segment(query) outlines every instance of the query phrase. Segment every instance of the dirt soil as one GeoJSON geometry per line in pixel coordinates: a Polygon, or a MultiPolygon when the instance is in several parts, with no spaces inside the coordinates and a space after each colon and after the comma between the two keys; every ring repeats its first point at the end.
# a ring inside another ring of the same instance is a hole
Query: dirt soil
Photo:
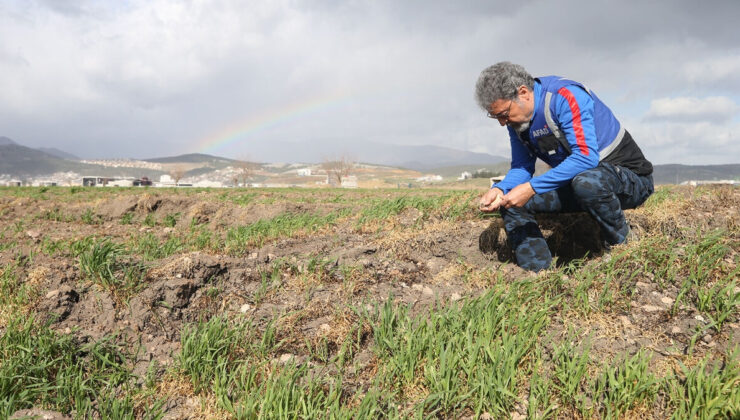
{"type": "MultiPolygon", "coordinates": [[[[509,261],[511,257],[499,219],[473,216],[451,221],[427,216],[413,207],[374,225],[358,228],[356,215],[360,210],[365,192],[343,193],[344,202],[330,203],[335,192],[305,200],[305,195],[281,197],[270,202],[270,192],[257,191],[254,199],[246,204],[220,199],[219,193],[203,192],[188,194],[151,191],[141,194],[105,194],[87,199],[60,200],[6,195],[0,197],[0,222],[6,229],[6,240],[15,239],[18,246],[0,251],[0,265],[26,258],[25,281],[38,283],[38,298],[29,310],[50,321],[55,330],[76,335],[82,343],[115,334],[139,349],[135,372],[142,374],[154,359],[164,368],[171,364],[180,347],[180,334],[184,325],[220,314],[244,314],[259,327],[276,318],[289,327],[282,329],[285,354],[306,358],[305,342],[324,337],[339,339],[352,306],[362,307],[390,298],[411,305],[414,312],[426,311],[435,301],[455,301],[484,293],[491,281],[515,282],[530,275],[509,261]],[[262,246],[252,245],[236,256],[219,249],[188,250],[147,262],[144,285],[125,300],[85,278],[77,259],[69,255],[33,251],[46,243],[78,240],[91,235],[121,243],[150,233],[162,242],[174,236],[185,238],[195,223],[221,236],[230,228],[285,214],[325,214],[344,208],[353,209],[350,216],[315,232],[267,240],[262,246]],[[315,260],[330,261],[319,280],[308,267],[315,260]],[[273,273],[278,266],[277,281],[265,286],[264,273],[273,273]],[[336,267],[358,267],[351,274],[336,267]],[[176,222],[173,226],[164,226],[167,217],[176,222]],[[120,223],[130,213],[131,224],[120,223]]],[[[684,305],[675,314],[669,310],[679,290],[642,277],[625,286],[633,292],[626,308],[607,314],[552,320],[546,335],[562,336],[569,325],[579,324],[594,336],[592,357],[608,360],[618,354],[646,348],[656,351],[656,363],[670,365],[676,356],[686,354],[696,327],[708,322],[692,307],[684,305]]],[[[688,189],[675,189],[673,193],[688,197],[671,208],[630,210],[626,215],[643,238],[660,232],[676,239],[714,228],[723,229],[740,238],[740,189],[727,188],[718,193],[700,195],[688,189]]],[[[561,266],[584,256],[587,263],[608,258],[615,252],[603,252],[596,224],[584,214],[542,218],[543,231],[561,266]]],[[[698,356],[740,344],[736,318],[719,334],[708,333],[695,345],[698,356]]],[[[186,410],[174,400],[167,404],[167,418],[187,418],[186,410]]],[[[357,356],[360,366],[373,364],[370,338],[357,356]]],[[[736,264],[739,250],[735,248],[730,257],[736,264]]],[[[360,374],[355,384],[348,380],[348,386],[362,386],[360,374]]]]}

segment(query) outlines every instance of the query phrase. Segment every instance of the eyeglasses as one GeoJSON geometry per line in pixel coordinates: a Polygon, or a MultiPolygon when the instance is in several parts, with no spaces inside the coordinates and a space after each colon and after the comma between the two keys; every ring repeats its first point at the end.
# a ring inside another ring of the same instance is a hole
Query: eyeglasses
{"type": "Polygon", "coordinates": [[[508,120],[510,112],[511,107],[513,103],[513,100],[512,100],[507,110],[506,111],[499,114],[492,114],[491,111],[488,111],[487,114],[488,117],[494,119],[501,120],[503,119],[508,120]]]}

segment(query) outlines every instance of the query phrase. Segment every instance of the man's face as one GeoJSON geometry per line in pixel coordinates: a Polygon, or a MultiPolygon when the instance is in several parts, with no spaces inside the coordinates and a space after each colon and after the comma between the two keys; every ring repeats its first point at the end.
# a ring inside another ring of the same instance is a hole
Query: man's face
{"type": "Polygon", "coordinates": [[[494,101],[489,108],[489,116],[498,120],[501,126],[508,125],[520,132],[526,130],[529,126],[530,121],[534,110],[532,92],[528,90],[525,86],[521,86],[518,91],[517,98],[513,100],[501,99],[494,101]]]}

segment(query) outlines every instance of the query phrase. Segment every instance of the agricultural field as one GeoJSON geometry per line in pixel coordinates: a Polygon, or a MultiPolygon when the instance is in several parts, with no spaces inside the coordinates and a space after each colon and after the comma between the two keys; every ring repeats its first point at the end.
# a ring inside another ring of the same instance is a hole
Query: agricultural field
{"type": "Polygon", "coordinates": [[[534,275],[512,265],[498,217],[477,212],[480,189],[228,189],[122,189],[45,187],[41,188],[0,188],[0,419],[45,414],[52,418],[176,419],[331,418],[592,419],[739,418],[740,404],[740,189],[728,187],[661,187],[642,208],[626,212],[640,238],[605,252],[601,247],[596,225],[582,214],[542,219],[545,234],[558,259],[555,268],[534,275]]]}

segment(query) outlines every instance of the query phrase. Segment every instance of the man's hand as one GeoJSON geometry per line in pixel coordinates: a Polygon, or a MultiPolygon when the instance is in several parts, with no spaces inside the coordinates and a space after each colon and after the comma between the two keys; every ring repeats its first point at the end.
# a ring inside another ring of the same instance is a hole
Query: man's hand
{"type": "Polygon", "coordinates": [[[504,194],[502,190],[498,188],[492,188],[485,193],[481,198],[479,208],[483,212],[492,212],[499,209],[504,198],[504,194]]]}
{"type": "Polygon", "coordinates": [[[531,185],[528,181],[527,183],[521,184],[512,189],[510,192],[503,197],[503,201],[500,205],[506,208],[521,207],[523,206],[536,194],[531,185]]]}

